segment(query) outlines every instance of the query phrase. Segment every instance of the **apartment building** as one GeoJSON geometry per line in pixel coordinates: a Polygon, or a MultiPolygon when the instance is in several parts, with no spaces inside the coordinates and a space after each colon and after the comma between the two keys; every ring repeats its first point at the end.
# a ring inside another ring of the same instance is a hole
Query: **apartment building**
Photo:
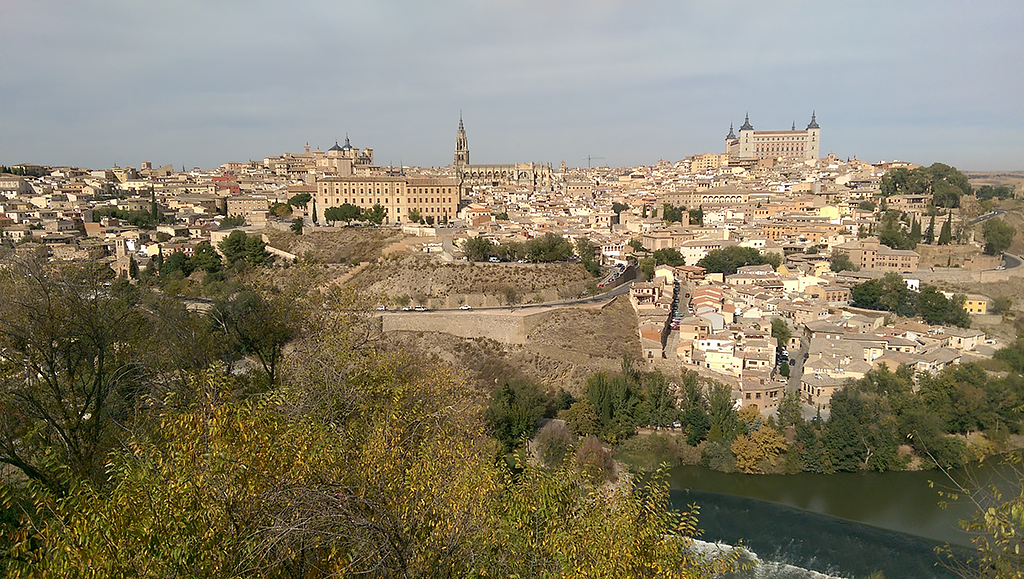
{"type": "Polygon", "coordinates": [[[386,224],[399,224],[409,222],[409,212],[417,212],[425,219],[431,218],[437,222],[445,222],[456,217],[460,200],[458,183],[455,179],[399,176],[362,176],[332,177],[318,178],[314,200],[318,222],[325,223],[324,213],[326,209],[347,203],[368,210],[378,203],[387,210],[386,224]]]}

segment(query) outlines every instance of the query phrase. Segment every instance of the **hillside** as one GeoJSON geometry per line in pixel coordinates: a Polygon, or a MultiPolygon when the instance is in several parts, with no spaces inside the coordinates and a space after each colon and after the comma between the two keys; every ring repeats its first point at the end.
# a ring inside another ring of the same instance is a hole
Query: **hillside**
{"type": "Polygon", "coordinates": [[[342,228],[318,228],[308,229],[301,235],[269,228],[262,232],[270,238],[270,245],[296,255],[323,264],[345,264],[375,260],[380,257],[384,248],[402,238],[402,233],[396,229],[379,227],[346,227],[342,228]]]}
{"type": "Polygon", "coordinates": [[[536,303],[578,296],[594,279],[578,264],[446,263],[425,255],[398,255],[393,258],[367,265],[349,282],[368,294],[385,296],[393,300],[405,295],[418,303],[424,303],[432,307],[455,307],[467,303],[475,307],[506,304],[511,291],[518,303],[536,303]]]}
{"type": "Polygon", "coordinates": [[[535,336],[527,346],[511,346],[487,339],[464,339],[441,333],[400,332],[389,335],[388,339],[400,348],[431,358],[439,358],[464,371],[469,379],[480,389],[490,391],[497,381],[517,377],[529,378],[553,390],[561,387],[578,395],[587,375],[600,370],[620,370],[623,356],[628,355],[638,359],[640,355],[635,314],[626,297],[619,297],[603,307],[583,307],[565,308],[552,311],[530,335],[535,336]]]}

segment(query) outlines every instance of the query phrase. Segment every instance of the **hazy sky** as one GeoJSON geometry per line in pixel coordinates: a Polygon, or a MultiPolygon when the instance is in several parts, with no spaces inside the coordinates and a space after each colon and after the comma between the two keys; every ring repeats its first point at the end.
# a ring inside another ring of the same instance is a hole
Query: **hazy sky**
{"type": "Polygon", "coordinates": [[[0,0],[0,165],[24,162],[102,167],[153,163],[204,167],[302,150],[305,143],[325,150],[348,133],[355,147],[373,146],[377,164],[450,164],[461,109],[474,164],[536,161],[585,166],[589,154],[614,167],[648,164],[705,152],[722,152],[730,121],[739,127],[747,110],[755,129],[804,128],[814,109],[822,129],[822,152],[871,161],[900,159],[927,164],[937,160],[972,170],[1024,169],[1024,3],[1019,0],[972,2],[854,2],[508,1],[288,1],[98,1],[0,0]]]}

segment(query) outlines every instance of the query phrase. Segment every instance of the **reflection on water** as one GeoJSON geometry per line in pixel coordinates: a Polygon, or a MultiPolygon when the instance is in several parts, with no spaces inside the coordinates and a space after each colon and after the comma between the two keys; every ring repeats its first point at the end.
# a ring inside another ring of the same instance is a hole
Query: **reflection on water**
{"type": "MultiPolygon", "coordinates": [[[[761,563],[755,570],[737,576],[745,578],[862,577],[881,570],[885,577],[955,577],[945,556],[936,554],[936,548],[950,542],[959,561],[970,557],[969,538],[959,527],[958,521],[973,516],[973,509],[966,501],[940,508],[939,488],[951,489],[953,483],[939,471],[818,475],[811,474],[762,476],[721,473],[698,467],[676,467],[671,474],[673,506],[681,509],[690,504],[700,505],[699,523],[705,541],[744,544],[761,563]]],[[[982,484],[1007,479],[1008,468],[988,463],[981,468],[951,473],[960,483],[971,477],[982,484]]]]}
{"type": "MultiPolygon", "coordinates": [[[[672,488],[676,490],[690,489],[759,499],[817,513],[845,519],[940,541],[969,546],[969,537],[959,528],[959,521],[970,518],[975,512],[968,502],[954,502],[942,509],[939,490],[952,488],[952,483],[941,471],[900,472],[878,473],[873,472],[820,475],[805,473],[794,475],[745,475],[734,473],[722,473],[699,467],[676,467],[671,472],[672,488]]],[[[969,476],[983,484],[1006,477],[1008,467],[987,463],[980,468],[952,472],[952,476],[962,484],[969,476]]]]}
{"type": "MultiPolygon", "coordinates": [[[[761,577],[775,579],[817,577],[861,578],[879,570],[888,578],[919,577],[954,578],[955,574],[944,566],[945,558],[936,553],[939,542],[759,500],[699,491],[672,491],[672,503],[677,507],[695,503],[700,505],[699,525],[703,540],[743,546],[754,554],[759,563],[753,570],[733,575],[743,579],[761,577]]],[[[958,548],[957,554],[961,559],[968,554],[958,548]]]]}

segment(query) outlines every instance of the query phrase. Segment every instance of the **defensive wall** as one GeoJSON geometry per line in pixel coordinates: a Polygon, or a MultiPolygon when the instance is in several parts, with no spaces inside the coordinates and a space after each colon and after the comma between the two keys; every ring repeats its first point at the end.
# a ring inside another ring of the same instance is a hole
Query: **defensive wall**
{"type": "Polygon", "coordinates": [[[479,312],[475,311],[407,312],[382,313],[382,328],[385,333],[397,331],[426,332],[439,332],[465,338],[486,337],[505,344],[525,344],[529,341],[531,332],[543,319],[549,310],[545,308],[536,312],[510,311],[495,311],[479,312]]]}
{"type": "Polygon", "coordinates": [[[938,282],[957,283],[987,283],[1007,281],[1012,278],[1018,278],[1024,276],[1024,266],[1001,270],[991,270],[973,271],[956,268],[941,268],[937,267],[930,270],[921,269],[906,276],[918,278],[923,283],[933,284],[938,282]]]}

